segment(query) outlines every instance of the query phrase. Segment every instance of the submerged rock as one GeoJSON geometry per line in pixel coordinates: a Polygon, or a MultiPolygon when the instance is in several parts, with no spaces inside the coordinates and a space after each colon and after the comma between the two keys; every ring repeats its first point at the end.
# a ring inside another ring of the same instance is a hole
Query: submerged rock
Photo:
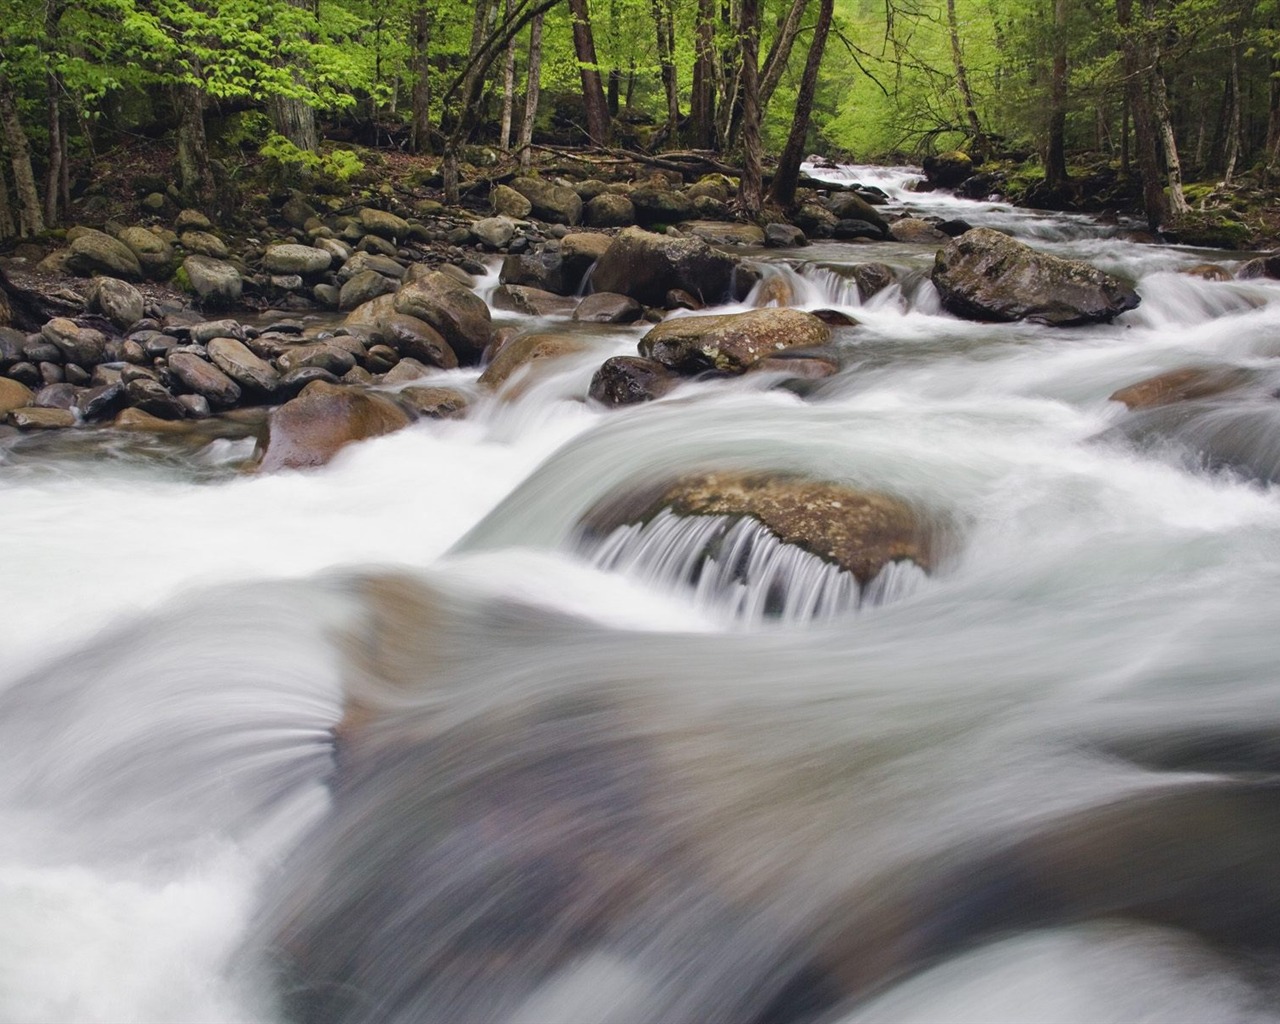
{"type": "Polygon", "coordinates": [[[1081,261],[1067,260],[1037,251],[993,229],[977,228],[951,241],[936,257],[931,277],[947,310],[966,319],[1006,322],[1024,319],[1053,326],[1068,326],[1108,321],[1139,304],[1140,299],[1131,286],[1081,261]]]}
{"type": "Polygon", "coordinates": [[[1246,368],[1227,366],[1191,366],[1169,371],[1124,387],[1110,395],[1111,400],[1121,402],[1131,410],[1151,408],[1168,404],[1211,397],[1246,387],[1256,376],[1246,368]]]}
{"type": "Polygon", "coordinates": [[[818,318],[808,312],[787,308],[766,308],[733,314],[673,318],[656,325],[639,343],[640,354],[673,369],[688,373],[711,369],[740,374],[759,360],[791,348],[812,348],[826,343],[832,334],[830,328],[818,318]]]}
{"type": "Polygon", "coordinates": [[[479,378],[480,384],[498,389],[519,369],[529,364],[576,354],[590,348],[590,341],[578,335],[553,333],[532,333],[515,338],[502,348],[479,378]]]}
{"type": "Polygon", "coordinates": [[[605,361],[593,376],[589,390],[589,397],[606,405],[615,406],[641,403],[661,397],[672,389],[681,379],[677,373],[654,360],[631,356],[615,356],[605,361]]]}

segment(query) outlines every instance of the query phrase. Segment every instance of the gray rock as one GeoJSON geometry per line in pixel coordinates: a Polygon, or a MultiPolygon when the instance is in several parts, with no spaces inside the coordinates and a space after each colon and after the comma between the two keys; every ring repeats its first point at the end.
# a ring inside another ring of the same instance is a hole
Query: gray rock
{"type": "Polygon", "coordinates": [[[263,268],[273,274],[309,276],[315,276],[329,269],[333,258],[326,250],[315,247],[292,243],[269,245],[262,259],[263,268]]]}
{"type": "Polygon", "coordinates": [[[741,313],[669,319],[653,327],[639,343],[640,354],[681,372],[694,373],[709,369],[732,373],[741,373],[760,360],[791,348],[811,348],[825,344],[831,336],[830,328],[813,314],[790,308],[764,308],[741,313]]]}
{"type": "Polygon", "coordinates": [[[398,215],[368,207],[364,207],[359,210],[358,214],[359,222],[365,233],[392,240],[399,240],[407,237],[409,233],[409,223],[398,215]]]}
{"type": "Polygon", "coordinates": [[[628,295],[644,305],[661,305],[671,288],[683,288],[695,293],[705,302],[719,302],[728,295],[736,260],[711,248],[704,240],[696,238],[677,238],[655,234],[636,228],[628,228],[615,238],[598,262],[592,276],[592,289],[628,295]]]}
{"type": "Polygon", "coordinates": [[[535,288],[518,285],[501,285],[493,294],[491,301],[496,309],[509,310],[533,316],[567,316],[575,309],[578,303],[576,299],[535,288]]]}
{"type": "Polygon", "coordinates": [[[193,325],[189,330],[189,335],[192,341],[201,344],[205,344],[215,338],[230,338],[243,339],[246,335],[243,325],[236,320],[230,318],[211,321],[206,321],[193,325]]]}
{"type": "Polygon", "coordinates": [[[533,216],[548,222],[575,225],[581,222],[583,207],[582,200],[573,189],[532,177],[518,177],[511,182],[510,187],[530,201],[533,216]]]}
{"type": "Polygon", "coordinates": [[[32,404],[37,407],[69,410],[73,408],[79,389],[71,383],[62,382],[46,385],[35,394],[32,404]]]}
{"type": "Polygon", "coordinates": [[[73,362],[83,367],[92,366],[102,361],[106,346],[106,338],[102,333],[94,329],[81,327],[73,321],[66,318],[56,318],[47,322],[41,330],[41,337],[58,349],[65,361],[73,362]]]}
{"type": "Polygon", "coordinates": [[[122,409],[127,401],[126,387],[121,381],[113,383],[101,385],[82,390],[76,398],[75,409],[84,420],[90,422],[109,419],[122,409]]]}
{"type": "Polygon", "coordinates": [[[145,310],[145,302],[141,292],[131,284],[118,279],[107,277],[98,277],[91,283],[87,297],[90,310],[101,312],[108,320],[121,329],[126,329],[143,317],[145,310]]]}
{"type": "Polygon", "coordinates": [[[69,266],[77,273],[86,276],[94,274],[106,274],[135,281],[143,276],[141,265],[138,258],[126,244],[100,231],[85,228],[70,244],[69,266]]]}
{"type": "Polygon", "coordinates": [[[191,391],[203,396],[216,408],[230,408],[239,403],[242,394],[240,386],[218,367],[192,353],[176,352],[168,356],[168,364],[175,377],[191,391]]]}
{"type": "Polygon", "coordinates": [[[894,222],[889,227],[889,234],[897,241],[916,244],[945,245],[950,241],[950,237],[931,224],[918,218],[907,217],[894,222]]]}
{"type": "Polygon", "coordinates": [[[635,404],[655,399],[667,393],[679,382],[680,378],[676,372],[653,360],[634,356],[617,356],[606,360],[593,376],[589,389],[589,397],[606,405],[615,406],[635,404]]]}
{"type": "Polygon", "coordinates": [[[168,420],[176,420],[186,418],[186,408],[175,396],[158,381],[147,377],[136,377],[125,384],[129,404],[157,418],[168,420]]]}
{"type": "Polygon", "coordinates": [[[187,208],[180,211],[174,221],[174,231],[179,235],[190,230],[207,231],[212,229],[212,224],[208,217],[200,211],[193,208],[187,208]]]}
{"type": "Polygon", "coordinates": [[[691,219],[696,215],[692,200],[683,193],[651,186],[645,186],[633,190],[629,197],[634,208],[637,223],[642,225],[659,224],[674,224],[691,219]]]}
{"type": "Polygon", "coordinates": [[[187,252],[209,256],[219,259],[227,259],[231,253],[224,241],[210,232],[197,230],[187,230],[180,237],[180,242],[187,252]]]}
{"type": "Polygon", "coordinates": [[[356,274],[343,284],[339,294],[338,307],[342,310],[351,310],[381,295],[395,292],[398,286],[395,280],[373,270],[365,270],[356,274]]]}
{"type": "Polygon", "coordinates": [[[123,228],[118,237],[120,242],[126,245],[134,254],[146,275],[155,278],[163,278],[169,275],[176,264],[175,252],[172,245],[158,234],[144,227],[137,226],[123,228]]]}
{"type": "Polygon", "coordinates": [[[242,295],[243,281],[239,271],[232,264],[206,256],[192,255],[185,258],[182,265],[193,291],[205,308],[222,308],[238,303],[242,295]]]}
{"type": "Polygon", "coordinates": [[[487,247],[491,249],[502,249],[508,245],[514,235],[514,225],[509,218],[499,216],[480,219],[471,225],[471,229],[476,238],[487,247]]]}
{"type": "Polygon", "coordinates": [[[585,210],[585,224],[595,227],[625,227],[636,224],[636,209],[628,197],[612,193],[603,193],[588,201],[585,210]]]}
{"type": "Polygon", "coordinates": [[[407,268],[396,260],[383,255],[365,252],[352,253],[344,262],[337,274],[339,282],[345,283],[362,272],[373,271],[398,282],[406,276],[407,268]]]}
{"type": "Polygon", "coordinates": [[[522,220],[528,217],[532,211],[532,203],[526,198],[514,189],[505,185],[497,185],[490,195],[490,203],[492,208],[497,215],[510,217],[517,220],[522,220]]]}
{"type": "Polygon", "coordinates": [[[606,323],[632,323],[639,319],[643,313],[643,309],[638,302],[628,296],[609,292],[596,292],[584,298],[573,312],[572,319],[585,322],[606,323]]]}
{"type": "Polygon", "coordinates": [[[764,244],[765,238],[763,230],[755,224],[740,224],[695,220],[680,223],[678,227],[681,232],[695,236],[713,244],[734,245],[749,245],[758,246],[764,244]]]}
{"type": "Polygon", "coordinates": [[[862,197],[853,192],[840,192],[832,196],[826,203],[827,210],[838,220],[857,219],[872,225],[878,229],[878,237],[885,238],[889,225],[881,213],[862,197]]]}
{"type": "Polygon", "coordinates": [[[808,240],[802,229],[793,225],[776,222],[765,225],[765,245],[769,247],[787,248],[804,246],[808,244],[808,240]]]}

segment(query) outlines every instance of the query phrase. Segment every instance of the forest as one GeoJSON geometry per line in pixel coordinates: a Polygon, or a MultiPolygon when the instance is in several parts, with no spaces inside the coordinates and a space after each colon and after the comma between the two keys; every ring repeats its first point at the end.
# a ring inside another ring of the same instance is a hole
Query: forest
{"type": "Polygon", "coordinates": [[[265,166],[279,179],[349,181],[369,174],[367,147],[432,157],[447,199],[456,200],[461,165],[505,163],[527,167],[548,150],[699,153],[707,166],[740,173],[740,212],[758,219],[763,203],[790,204],[800,159],[812,153],[856,161],[919,162],[924,155],[955,150],[1009,169],[1033,204],[1068,209],[1102,187],[1144,212],[1153,228],[1172,226],[1215,204],[1229,210],[1234,186],[1268,187],[1280,161],[1280,0],[491,0],[463,4],[430,0],[4,0],[0,36],[0,238],[26,238],[75,221],[72,204],[127,154],[142,145],[157,179],[173,183],[185,203],[236,208],[235,192],[265,166]]]}

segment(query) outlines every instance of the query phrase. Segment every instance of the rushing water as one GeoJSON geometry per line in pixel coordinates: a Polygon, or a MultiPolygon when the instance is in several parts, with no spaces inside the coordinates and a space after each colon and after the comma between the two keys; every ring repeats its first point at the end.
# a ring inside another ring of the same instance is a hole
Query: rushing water
{"type": "MultiPolygon", "coordinates": [[[[10,441],[0,454],[0,550],[10,583],[0,631],[0,1021],[840,1021],[1262,1020],[1275,1018],[1280,917],[1280,718],[1273,639],[1280,610],[1280,425],[1272,380],[1280,369],[1280,282],[1211,282],[1177,273],[1209,258],[1233,270],[1239,258],[1129,243],[1115,226],[904,192],[905,171],[859,168],[835,173],[879,186],[911,210],[988,224],[1134,279],[1143,304],[1111,325],[1066,330],[961,322],[939,311],[924,246],[828,244],[762,255],[805,307],[844,308],[860,325],[837,331],[843,371],[795,390],[769,375],[686,383],[659,402],[608,413],[582,401],[594,366],[634,347],[640,328],[590,329],[592,349],[478,401],[466,422],[429,423],[348,449],[322,470],[244,476],[245,440],[184,447],[95,435],[10,441]],[[898,569],[865,587],[747,523],[663,520],[587,543],[579,523],[599,501],[682,468],[782,469],[896,495],[949,522],[952,542],[933,575],[898,569]],[[1253,374],[1243,399],[1203,399],[1162,417],[1130,416],[1107,396],[1129,383],[1189,364],[1224,364],[1253,374]],[[863,304],[846,268],[873,259],[895,267],[898,282],[863,304]]],[[[451,371],[440,380],[470,388],[475,372],[451,371]]]]}

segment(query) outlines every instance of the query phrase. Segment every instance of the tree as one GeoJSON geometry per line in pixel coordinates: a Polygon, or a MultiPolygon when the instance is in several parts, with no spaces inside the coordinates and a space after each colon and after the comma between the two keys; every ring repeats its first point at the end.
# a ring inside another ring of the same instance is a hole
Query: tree
{"type": "Polygon", "coordinates": [[[607,104],[601,80],[587,0],[568,0],[571,13],[574,44],[581,80],[586,119],[587,136],[593,145],[603,146],[608,143],[610,136],[610,123],[607,104]]]}
{"type": "Polygon", "coordinates": [[[758,0],[739,0],[739,33],[741,62],[740,73],[742,100],[742,125],[741,136],[743,157],[738,199],[745,213],[752,218],[759,216],[763,206],[761,123],[758,59],[760,13],[758,0]]]}
{"type": "Polygon", "coordinates": [[[819,72],[831,24],[834,5],[833,0],[819,0],[818,16],[814,26],[795,108],[792,126],[778,164],[770,189],[770,200],[785,208],[793,203],[811,117],[819,72]]]}

